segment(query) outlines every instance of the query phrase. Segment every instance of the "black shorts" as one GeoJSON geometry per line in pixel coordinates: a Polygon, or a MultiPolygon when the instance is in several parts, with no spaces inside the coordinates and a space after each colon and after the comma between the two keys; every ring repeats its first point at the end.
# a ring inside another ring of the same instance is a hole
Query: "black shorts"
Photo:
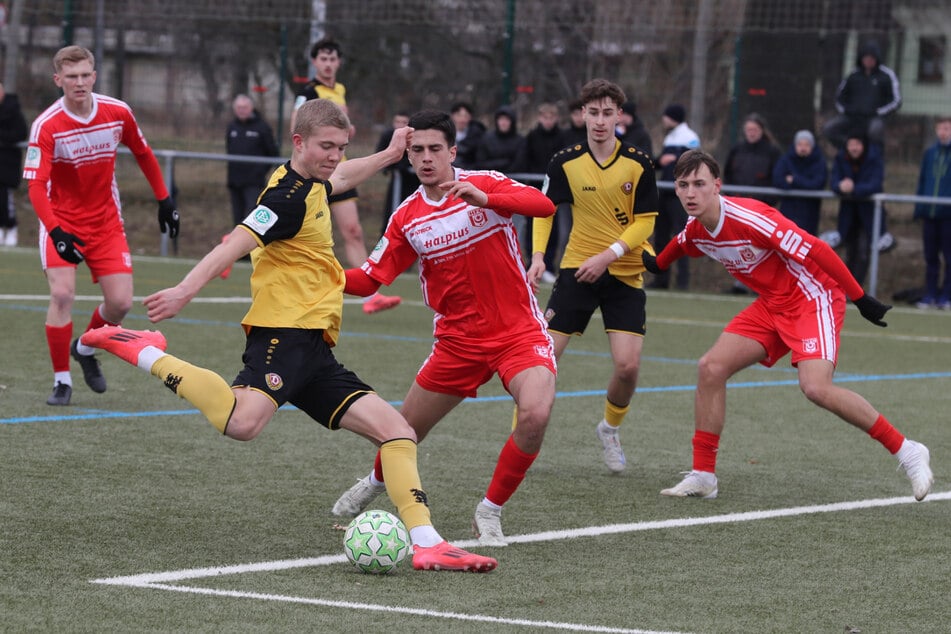
{"type": "Polygon", "coordinates": [[[247,337],[246,348],[242,358],[245,366],[232,383],[232,387],[248,387],[263,393],[273,400],[278,408],[288,401],[329,429],[339,429],[340,419],[358,398],[373,392],[372,388],[336,360],[329,345],[323,340],[323,330],[253,327],[247,337]]]}
{"type": "Polygon", "coordinates": [[[332,193],[328,198],[329,205],[333,205],[334,203],[341,202],[346,200],[358,198],[358,193],[356,187],[348,190],[337,193],[332,193]]]}
{"type": "Polygon", "coordinates": [[[545,313],[550,331],[568,335],[579,335],[584,332],[596,308],[600,308],[605,331],[626,332],[641,335],[646,334],[646,294],[643,289],[631,287],[606,272],[594,283],[578,282],[575,277],[577,269],[561,269],[552,291],[545,313]]]}

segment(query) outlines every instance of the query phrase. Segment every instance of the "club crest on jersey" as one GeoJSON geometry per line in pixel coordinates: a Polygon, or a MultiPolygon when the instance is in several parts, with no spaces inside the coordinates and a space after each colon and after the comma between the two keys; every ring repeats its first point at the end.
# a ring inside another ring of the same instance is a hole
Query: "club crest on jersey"
{"type": "Polygon", "coordinates": [[[274,373],[267,373],[265,376],[265,380],[267,385],[270,390],[275,391],[280,390],[283,386],[283,380],[278,374],[274,373]]]}
{"type": "Polygon", "coordinates": [[[629,195],[634,191],[634,186],[632,182],[624,182],[621,187],[622,190],[625,195],[629,195]]]}
{"type": "Polygon", "coordinates": [[[802,340],[803,352],[808,353],[815,353],[818,349],[818,342],[816,338],[809,338],[802,340]]]}
{"type": "Polygon", "coordinates": [[[741,259],[745,262],[752,262],[755,258],[755,254],[753,250],[747,247],[742,247],[744,248],[739,249],[739,255],[741,259]]]}
{"type": "Polygon", "coordinates": [[[260,235],[264,235],[268,230],[275,225],[278,220],[278,216],[272,210],[262,205],[251,212],[244,221],[244,224],[260,235]]]}
{"type": "Polygon", "coordinates": [[[474,227],[482,227],[489,221],[485,209],[481,208],[473,208],[475,209],[470,209],[468,213],[470,222],[474,227]]]}

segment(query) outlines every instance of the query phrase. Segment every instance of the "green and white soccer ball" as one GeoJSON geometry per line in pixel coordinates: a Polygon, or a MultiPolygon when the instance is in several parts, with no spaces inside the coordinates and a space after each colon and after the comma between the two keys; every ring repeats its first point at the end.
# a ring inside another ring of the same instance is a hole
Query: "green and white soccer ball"
{"type": "Polygon", "coordinates": [[[407,529],[401,520],[393,514],[382,510],[370,510],[362,513],[354,518],[347,528],[344,539],[344,548],[347,559],[363,572],[373,574],[385,574],[394,569],[411,551],[411,543],[407,529]]]}

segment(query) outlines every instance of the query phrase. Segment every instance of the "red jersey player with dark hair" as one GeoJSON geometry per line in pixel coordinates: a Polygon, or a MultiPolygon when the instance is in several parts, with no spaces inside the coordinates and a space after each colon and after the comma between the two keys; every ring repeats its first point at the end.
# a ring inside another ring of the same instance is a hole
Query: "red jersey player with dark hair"
{"type": "Polygon", "coordinates": [[[797,368],[800,388],[809,400],[869,434],[894,455],[910,480],[915,499],[923,500],[934,483],[927,446],[906,438],[861,395],[832,383],[848,295],[864,318],[881,327],[887,326],[882,319],[891,307],[866,294],[839,257],[824,242],[799,228],[775,209],[757,200],[720,196],[720,169],[713,157],[699,150],[690,150],[679,158],[674,171],[675,190],[690,219],[683,230],[656,258],[646,251],[642,255],[648,271],[666,271],[679,257],[706,255],[722,263],[730,274],[759,296],[732,320],[711,349],[700,358],[695,401],[695,433],[693,439],[693,468],[678,485],[660,492],[667,496],[713,498],[719,493],[715,467],[720,436],[725,425],[726,381],[740,370],[757,363],[770,367],[790,351],[792,364],[797,368]]]}
{"type": "Polygon", "coordinates": [[[53,59],[55,84],[63,90],[63,96],[36,118],[31,131],[23,175],[29,182],[29,197],[40,221],[39,242],[41,261],[50,287],[50,301],[46,321],[46,333],[54,374],[54,388],[47,405],[68,405],[72,394],[69,355],[80,363],[86,384],[97,393],[106,391],[106,382],[93,349],[73,340],[72,308],[74,303],[77,265],[85,260],[94,281],[100,285],[104,300],[94,311],[86,330],[120,323],[131,308],[133,298],[132,261],[123,225],[115,173],[116,154],[120,143],[130,148],[159,202],[158,218],[160,230],[175,238],[179,230],[179,215],[164,183],[160,167],[137,124],[130,107],[123,101],[92,92],[96,79],[94,55],[87,49],[75,45],[60,49],[53,59]]]}
{"type": "MultiPolygon", "coordinates": [[[[346,293],[367,296],[394,279],[417,260],[425,303],[435,311],[435,343],[404,400],[401,411],[421,441],[443,417],[497,373],[517,404],[517,415],[513,432],[503,447],[485,497],[476,507],[473,528],[483,546],[506,546],[500,523],[501,508],[515,491],[538,454],[554,402],[556,366],[552,341],[522,263],[513,214],[541,217],[553,215],[555,207],[543,193],[494,171],[470,172],[452,167],[456,156],[455,127],[449,114],[426,110],[412,115],[408,125],[414,130],[408,150],[409,159],[422,185],[394,212],[382,238],[361,268],[347,270],[346,293]]],[[[374,471],[345,492],[332,509],[335,515],[356,515],[384,490],[382,465],[378,454],[374,471]]]]}

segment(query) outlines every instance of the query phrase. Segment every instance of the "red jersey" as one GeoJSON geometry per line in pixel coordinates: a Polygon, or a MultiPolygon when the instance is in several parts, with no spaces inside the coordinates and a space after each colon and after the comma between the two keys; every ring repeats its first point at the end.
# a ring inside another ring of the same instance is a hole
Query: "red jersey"
{"type": "Polygon", "coordinates": [[[836,254],[819,239],[801,229],[775,209],[756,199],[720,197],[721,211],[718,226],[710,232],[696,218],[689,218],[685,228],[658,257],[658,265],[664,269],[683,254],[695,257],[706,255],[720,262],[730,274],[760,296],[771,309],[781,312],[799,305],[805,300],[811,301],[828,291],[840,288],[852,299],[863,296],[862,289],[836,254]]]}
{"type": "Polygon", "coordinates": [[[122,101],[104,95],[92,93],[92,113],[84,120],[66,110],[63,99],[58,100],[37,117],[32,126],[22,178],[30,181],[30,199],[41,222],[50,230],[61,223],[66,230],[81,236],[122,228],[121,208],[115,176],[115,163],[119,143],[126,145],[132,152],[150,183],[157,199],[165,199],[168,194],[157,162],[134,118],[130,107],[122,101]]]}
{"type": "Polygon", "coordinates": [[[434,327],[436,339],[449,336],[491,340],[513,337],[522,332],[548,331],[523,265],[516,230],[511,220],[513,213],[537,217],[551,216],[555,207],[540,190],[521,184],[497,172],[483,171],[466,172],[457,169],[455,179],[471,182],[490,197],[485,208],[475,207],[458,198],[428,199],[422,186],[408,197],[392,215],[384,235],[361,268],[370,277],[387,286],[418,258],[423,297],[427,305],[435,311],[434,327]]]}

